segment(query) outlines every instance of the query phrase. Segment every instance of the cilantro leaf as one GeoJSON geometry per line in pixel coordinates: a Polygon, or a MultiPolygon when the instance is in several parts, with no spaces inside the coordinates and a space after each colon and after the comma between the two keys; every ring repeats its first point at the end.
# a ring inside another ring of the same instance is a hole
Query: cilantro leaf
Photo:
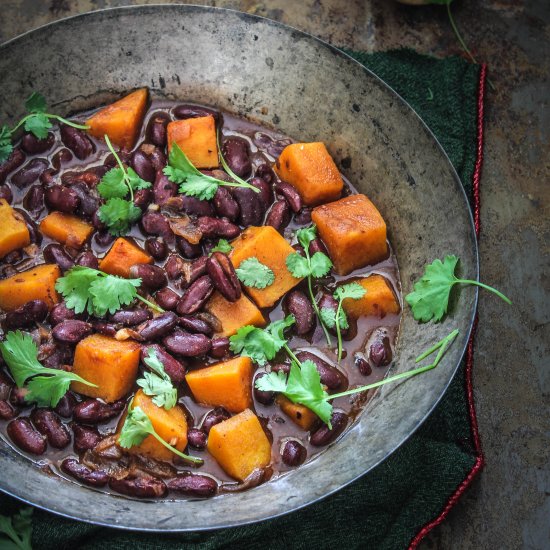
{"type": "Polygon", "coordinates": [[[287,385],[287,375],[282,371],[275,372],[273,371],[263,376],[257,378],[255,385],[256,388],[262,391],[285,392],[287,385]]]}
{"type": "Polygon", "coordinates": [[[105,315],[107,311],[111,314],[115,313],[122,306],[130,304],[137,296],[137,290],[141,283],[141,279],[127,279],[111,275],[107,275],[95,279],[90,285],[88,291],[92,298],[93,307],[95,314],[101,316],[105,315]]]}
{"type": "Polygon", "coordinates": [[[125,198],[128,193],[128,188],[124,179],[125,175],[123,170],[119,166],[111,169],[102,177],[100,182],[97,186],[97,189],[101,197],[105,199],[118,198],[125,198]]]}
{"type": "Polygon", "coordinates": [[[0,547],[6,550],[14,549],[17,550],[32,550],[31,542],[32,530],[32,523],[31,519],[33,511],[33,507],[23,507],[15,514],[11,518],[0,514],[0,533],[4,534],[10,539],[11,543],[4,539],[0,539],[0,547]]]}
{"type": "Polygon", "coordinates": [[[48,131],[52,126],[47,115],[42,113],[37,113],[28,117],[24,124],[25,130],[32,133],[39,139],[43,139],[47,138],[48,131]]]}
{"type": "Polygon", "coordinates": [[[29,402],[35,402],[42,406],[55,407],[62,397],[66,394],[70,387],[71,382],[75,379],[73,374],[62,370],[58,370],[58,374],[54,376],[44,376],[40,375],[34,377],[27,383],[26,387],[28,391],[25,396],[25,400],[29,402]]]}
{"type": "Polygon", "coordinates": [[[296,232],[296,236],[299,242],[305,250],[309,250],[309,245],[317,236],[317,230],[316,225],[312,225],[301,229],[296,232]]]}
{"type": "Polygon", "coordinates": [[[287,256],[286,261],[286,265],[293,277],[298,278],[302,278],[306,277],[311,276],[310,263],[306,257],[304,257],[297,253],[292,253],[287,256]]]}
{"type": "MultiPolygon", "coordinates": [[[[320,316],[323,323],[329,328],[334,328],[336,325],[336,311],[331,308],[320,308],[320,316]]],[[[340,329],[345,330],[349,328],[349,324],[345,310],[341,309],[339,317],[339,321],[340,329]]]]}
{"type": "Polygon", "coordinates": [[[43,113],[47,110],[47,105],[46,100],[44,96],[38,92],[32,92],[25,102],[25,109],[30,113],[43,113]]]}
{"type": "Polygon", "coordinates": [[[210,252],[210,256],[211,255],[215,252],[221,252],[227,254],[229,254],[233,248],[231,244],[225,239],[220,239],[217,244],[217,245],[212,248],[210,252]]]}
{"type": "Polygon", "coordinates": [[[0,126],[0,163],[2,163],[8,159],[13,149],[13,146],[11,140],[11,131],[7,125],[0,126]]]}
{"type": "Polygon", "coordinates": [[[358,283],[353,282],[339,286],[336,290],[334,294],[335,299],[342,301],[347,298],[355,299],[359,299],[363,297],[366,293],[366,289],[358,283]]]}
{"type": "Polygon", "coordinates": [[[110,233],[115,236],[119,236],[126,235],[130,230],[132,223],[136,222],[141,217],[142,213],[141,209],[137,207],[130,201],[116,197],[110,199],[103,205],[99,208],[99,218],[107,226],[110,233]]]}
{"type": "Polygon", "coordinates": [[[130,167],[126,168],[127,182],[130,188],[135,191],[135,190],[146,189],[151,188],[151,183],[141,178],[135,171],[135,170],[130,167]]]}
{"type": "Polygon", "coordinates": [[[175,406],[177,402],[177,391],[154,350],[150,347],[148,356],[144,358],[144,362],[153,372],[145,372],[144,377],[137,380],[137,384],[141,387],[146,395],[153,396],[152,402],[159,407],[164,407],[167,411],[175,406]]]}
{"type": "Polygon", "coordinates": [[[245,286],[261,289],[265,288],[273,284],[275,277],[273,271],[267,266],[263,264],[255,257],[250,257],[241,262],[239,266],[235,271],[238,278],[245,286]]]}
{"type": "Polygon", "coordinates": [[[81,266],[75,266],[68,271],[64,276],[57,279],[55,287],[58,292],[64,297],[67,308],[72,309],[78,314],[86,311],[91,315],[93,312],[93,301],[89,291],[91,285],[100,275],[99,271],[89,268],[81,266]]]}
{"type": "Polygon", "coordinates": [[[311,275],[316,278],[323,277],[328,274],[331,269],[333,264],[328,256],[322,252],[317,252],[311,257],[310,264],[311,275]]]}

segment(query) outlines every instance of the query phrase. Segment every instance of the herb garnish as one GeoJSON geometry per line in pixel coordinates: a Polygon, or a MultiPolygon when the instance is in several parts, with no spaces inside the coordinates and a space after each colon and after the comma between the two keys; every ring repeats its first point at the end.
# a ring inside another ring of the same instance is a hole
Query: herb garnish
{"type": "Polygon", "coordinates": [[[148,356],[143,359],[145,364],[154,372],[144,372],[143,378],[138,379],[136,383],[142,388],[144,393],[149,396],[153,396],[152,402],[159,407],[164,407],[167,411],[175,406],[177,402],[177,391],[154,350],[150,348],[148,356]]]}
{"type": "Polygon", "coordinates": [[[30,113],[25,116],[11,129],[6,125],[0,126],[0,163],[5,161],[13,151],[12,136],[22,125],[26,131],[31,133],[39,139],[44,139],[48,136],[48,131],[52,126],[50,119],[54,119],[66,125],[79,129],[87,130],[89,126],[74,123],[58,115],[46,113],[47,105],[45,98],[40,93],[32,92],[25,102],[25,109],[30,113]]]}
{"type": "Polygon", "coordinates": [[[6,550],[13,548],[20,550],[32,550],[31,542],[32,530],[32,523],[31,518],[33,511],[33,507],[23,507],[11,517],[0,515],[0,533],[4,534],[13,542],[13,546],[4,540],[0,540],[0,547],[6,550]]]}
{"type": "Polygon", "coordinates": [[[273,271],[267,266],[263,264],[255,257],[250,257],[241,262],[239,266],[235,271],[238,278],[245,286],[259,289],[263,289],[273,284],[275,277],[273,271]]]}
{"type": "Polygon", "coordinates": [[[38,360],[38,349],[31,336],[18,330],[15,332],[11,331],[6,334],[4,342],[0,343],[0,351],[18,387],[22,388],[30,378],[26,386],[27,391],[24,399],[29,402],[35,402],[40,406],[46,406],[55,407],[68,390],[72,381],[77,381],[92,387],[97,387],[96,385],[87,381],[74,373],[58,369],[45,368],[38,360]]]}
{"type": "Polygon", "coordinates": [[[231,244],[225,239],[220,239],[217,244],[217,245],[213,247],[210,251],[210,255],[211,255],[215,252],[221,252],[227,254],[229,254],[233,248],[231,244]]]}
{"type": "Polygon", "coordinates": [[[125,448],[129,448],[140,445],[147,436],[151,435],[172,452],[181,458],[194,464],[200,465],[204,462],[202,459],[184,454],[164,440],[155,430],[150,419],[140,407],[136,407],[132,408],[132,403],[130,403],[127,415],[123,426],[119,435],[118,442],[121,447],[125,448]]]}
{"type": "Polygon", "coordinates": [[[102,316],[108,312],[112,314],[123,306],[131,303],[134,299],[138,299],[158,312],[163,313],[163,309],[139,295],[137,289],[141,283],[141,279],[127,279],[82,266],[74,266],[63,276],[58,279],[55,286],[56,290],[62,294],[65,299],[67,307],[78,313],[86,311],[91,315],[102,316]]]}
{"type": "Polygon", "coordinates": [[[131,167],[125,167],[119,156],[115,151],[107,135],[104,136],[106,144],[118,163],[118,167],[113,168],[104,175],[96,188],[102,198],[107,202],[99,208],[99,218],[107,227],[109,232],[115,236],[127,235],[132,224],[141,218],[142,212],[140,208],[134,205],[134,190],[150,188],[152,183],[143,180],[131,167]],[[125,199],[129,192],[130,200],[125,199]]]}
{"type": "Polygon", "coordinates": [[[440,321],[447,311],[450,293],[455,284],[475,285],[486,289],[494,293],[510,305],[512,301],[499,291],[478,281],[466,279],[459,279],[455,276],[454,272],[459,259],[453,255],[447,255],[442,262],[438,259],[427,265],[424,274],[414,285],[414,290],[404,298],[411,307],[415,320],[426,322],[432,320],[436,322],[440,321]]]}
{"type": "Polygon", "coordinates": [[[309,245],[317,237],[317,230],[315,225],[298,230],[296,234],[297,239],[304,249],[305,257],[297,253],[290,254],[286,259],[286,265],[292,275],[296,278],[307,277],[308,287],[311,302],[324,332],[328,345],[331,346],[331,339],[325,323],[322,317],[313,293],[312,282],[312,277],[318,278],[326,275],[332,267],[332,263],[329,257],[325,254],[319,251],[310,256],[309,249],[309,245]]]}
{"type": "Polygon", "coordinates": [[[219,186],[238,187],[249,188],[259,193],[259,189],[237,177],[231,171],[230,176],[239,181],[235,182],[227,182],[204,174],[195,167],[178,145],[174,143],[169,154],[168,165],[163,169],[163,173],[167,176],[170,181],[178,184],[180,193],[190,196],[196,197],[201,200],[211,200],[214,196],[219,186]]]}

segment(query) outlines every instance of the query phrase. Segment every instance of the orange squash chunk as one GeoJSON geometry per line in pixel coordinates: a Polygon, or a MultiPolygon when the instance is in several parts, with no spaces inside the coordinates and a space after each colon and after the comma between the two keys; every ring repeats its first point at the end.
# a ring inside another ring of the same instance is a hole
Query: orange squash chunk
{"type": "Polygon", "coordinates": [[[21,215],[14,210],[5,199],[0,199],[0,258],[2,258],[11,252],[17,250],[30,244],[30,235],[25,222],[21,215]]]}
{"type": "Polygon", "coordinates": [[[389,313],[399,313],[400,306],[388,281],[382,275],[371,275],[371,276],[355,281],[366,289],[366,293],[361,299],[355,300],[350,298],[344,299],[342,305],[347,315],[351,318],[356,319],[362,316],[374,316],[383,317],[389,313]]]}
{"type": "Polygon", "coordinates": [[[100,398],[107,402],[114,402],[129,393],[136,379],[140,357],[140,347],[137,342],[129,340],[121,341],[99,334],[93,334],[80,341],[76,346],[73,367],[73,372],[88,381],[98,386],[96,387],[89,386],[79,382],[71,382],[71,389],[89,397],[100,398]]]}
{"type": "Polygon", "coordinates": [[[170,151],[174,143],[176,143],[196,168],[216,168],[219,164],[215,121],[213,116],[209,116],[186,119],[170,122],[167,127],[167,132],[168,150],[170,151]]]}
{"type": "Polygon", "coordinates": [[[29,301],[37,299],[43,300],[50,308],[60,300],[55,288],[56,281],[61,275],[59,267],[53,264],[43,264],[0,281],[0,309],[7,311],[12,311],[29,301]]]}
{"type": "Polygon", "coordinates": [[[257,417],[251,410],[247,409],[239,414],[212,427],[209,433],[207,448],[210,453],[217,461],[227,474],[236,479],[243,481],[256,469],[266,467],[271,462],[271,445],[257,417]]]}
{"type": "Polygon", "coordinates": [[[140,263],[145,263],[149,264],[153,263],[153,258],[137,245],[128,239],[124,238],[118,238],[114,243],[111,248],[99,264],[99,269],[107,273],[127,278],[130,276],[130,268],[134,265],[140,263]]]}
{"type": "MultiPolygon", "coordinates": [[[[167,410],[154,404],[151,397],[147,396],[141,389],[136,392],[130,408],[140,407],[150,420],[156,432],[161,438],[182,453],[187,445],[187,421],[185,413],[182,408],[176,405],[172,409],[167,410]]],[[[158,440],[149,434],[140,444],[124,450],[133,454],[137,454],[147,456],[157,460],[170,462],[177,456],[158,441],[158,440]]],[[[117,428],[119,434],[124,422],[122,421],[117,428]]]]}
{"type": "Polygon", "coordinates": [[[148,95],[148,89],[142,88],[103,108],[89,118],[85,123],[90,126],[89,133],[96,138],[103,138],[106,133],[110,139],[111,142],[121,148],[132,149],[138,137],[142,124],[147,105],[148,95]]]}
{"type": "Polygon", "coordinates": [[[223,407],[233,413],[238,413],[252,406],[252,375],[253,369],[251,360],[247,357],[237,357],[230,360],[218,363],[208,367],[189,372],[186,376],[186,381],[196,401],[202,404],[223,407]]]}
{"type": "Polygon", "coordinates": [[[56,211],[45,217],[40,223],[39,228],[42,233],[50,238],[73,248],[79,248],[83,246],[94,230],[93,226],[77,217],[72,215],[62,213],[56,211]]]}
{"type": "Polygon", "coordinates": [[[312,220],[317,226],[319,234],[328,250],[336,272],[340,275],[345,275],[358,268],[375,263],[385,258],[388,253],[386,237],[386,223],[374,205],[365,195],[360,194],[346,197],[335,202],[316,207],[312,213],[312,220]]]}
{"type": "Polygon", "coordinates": [[[256,227],[250,226],[240,236],[231,243],[233,247],[230,258],[235,268],[239,267],[242,261],[248,258],[254,257],[273,271],[275,278],[273,284],[263,289],[246,287],[246,291],[260,308],[270,307],[289,290],[298,284],[303,279],[293,277],[286,265],[286,258],[295,251],[279,233],[276,229],[270,226],[256,227]]]}
{"type": "Polygon", "coordinates": [[[219,320],[222,326],[222,331],[216,334],[216,336],[227,337],[234,335],[242,326],[249,325],[260,327],[265,326],[265,320],[261,312],[244,294],[235,302],[230,302],[223,297],[219,292],[215,292],[206,305],[205,309],[219,320]]]}
{"type": "Polygon", "coordinates": [[[282,152],[274,167],[275,171],[280,179],[290,184],[297,189],[305,205],[313,206],[338,199],[341,195],[343,187],[343,180],[331,156],[322,142],[300,143],[288,145],[282,152]]]}
{"type": "Polygon", "coordinates": [[[292,402],[287,398],[281,394],[276,397],[276,402],[284,413],[297,425],[301,428],[306,431],[310,430],[317,422],[319,419],[316,414],[306,407],[300,404],[296,404],[292,402]]]}

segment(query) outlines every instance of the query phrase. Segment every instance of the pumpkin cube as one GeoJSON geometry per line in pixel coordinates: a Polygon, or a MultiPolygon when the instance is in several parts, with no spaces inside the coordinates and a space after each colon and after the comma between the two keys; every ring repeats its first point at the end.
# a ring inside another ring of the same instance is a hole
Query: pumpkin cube
{"type": "Polygon", "coordinates": [[[30,244],[30,235],[27,226],[23,217],[10,206],[6,200],[0,198],[0,258],[2,258],[11,252],[17,250],[30,244]]]}
{"type": "Polygon", "coordinates": [[[374,205],[365,195],[360,194],[346,197],[335,202],[316,207],[312,213],[312,220],[317,226],[319,234],[327,248],[336,272],[340,275],[346,275],[354,270],[379,261],[385,258],[388,254],[388,249],[386,237],[386,223],[374,205]]]}
{"type": "Polygon", "coordinates": [[[200,169],[215,168],[219,165],[217,144],[216,127],[214,117],[210,115],[209,116],[186,119],[170,122],[167,127],[168,150],[170,151],[174,143],[176,143],[195,167],[200,169]]]}
{"type": "Polygon", "coordinates": [[[126,238],[118,238],[113,244],[111,248],[99,264],[99,269],[112,275],[116,275],[127,278],[130,276],[130,269],[134,264],[143,263],[149,264],[153,263],[153,258],[135,243],[126,238]]]}
{"type": "Polygon", "coordinates": [[[186,376],[186,381],[196,401],[202,404],[223,407],[233,413],[238,413],[252,406],[252,377],[253,369],[250,357],[238,357],[203,368],[189,372],[186,376]]]}
{"type": "Polygon", "coordinates": [[[343,180],[331,156],[322,142],[298,143],[288,145],[282,152],[274,167],[275,171],[280,179],[290,184],[297,189],[305,205],[314,206],[340,198],[343,187],[343,180]]]}
{"type": "Polygon", "coordinates": [[[222,330],[215,336],[224,337],[229,337],[235,334],[242,326],[251,325],[261,327],[265,325],[265,320],[260,310],[244,294],[235,302],[230,302],[223,297],[219,292],[215,292],[206,305],[205,309],[219,320],[222,326],[222,330]]]}
{"type": "Polygon", "coordinates": [[[92,225],[73,215],[65,214],[57,211],[51,213],[42,220],[39,226],[41,232],[52,239],[73,248],[81,248],[92,234],[94,230],[92,225]]]}
{"type": "Polygon", "coordinates": [[[55,285],[57,280],[61,275],[59,267],[53,264],[43,264],[26,271],[21,272],[0,281],[0,309],[7,311],[12,311],[29,301],[38,299],[44,301],[50,308],[59,301],[59,297],[55,289],[55,285]]]}
{"type": "Polygon", "coordinates": [[[247,292],[260,308],[269,307],[273,305],[289,290],[298,284],[303,278],[296,278],[291,274],[286,265],[286,260],[289,255],[296,252],[285,239],[272,226],[254,227],[250,226],[240,236],[231,243],[233,247],[230,258],[236,269],[245,259],[254,257],[273,271],[275,278],[274,283],[263,289],[259,289],[251,287],[246,287],[247,292]]]}
{"type": "Polygon", "coordinates": [[[251,410],[247,409],[239,414],[212,427],[209,434],[207,449],[224,470],[228,474],[234,478],[243,481],[256,469],[267,467],[271,460],[271,445],[257,417],[251,410]]]}
{"type": "Polygon", "coordinates": [[[363,316],[374,316],[383,317],[389,313],[399,313],[400,306],[389,282],[382,275],[372,275],[355,281],[366,289],[366,294],[361,298],[356,300],[349,298],[343,299],[342,306],[349,318],[356,319],[363,316]]]}
{"type": "Polygon", "coordinates": [[[120,147],[128,150],[132,149],[139,135],[147,106],[148,96],[148,90],[144,88],[135,91],[115,102],[103,108],[90,117],[85,123],[90,127],[89,133],[96,138],[103,138],[106,133],[112,143],[120,147]]]}
{"type": "MultiPolygon", "coordinates": [[[[130,408],[140,407],[151,422],[153,427],[157,433],[162,439],[181,452],[183,452],[187,445],[187,421],[185,413],[183,409],[177,405],[172,408],[167,410],[154,404],[151,397],[147,396],[141,389],[136,392],[130,408]]],[[[124,450],[133,454],[143,455],[161,461],[170,462],[177,456],[163,445],[152,435],[148,435],[141,444],[124,450]]],[[[124,423],[123,419],[119,424],[117,432],[119,433],[124,423]]]]}
{"type": "Polygon", "coordinates": [[[113,402],[123,397],[130,392],[137,376],[140,357],[140,345],[136,342],[131,340],[121,341],[99,334],[93,334],[80,341],[76,346],[73,367],[73,372],[98,387],[94,387],[78,382],[71,382],[71,389],[89,397],[100,398],[107,402],[113,402]]]}
{"type": "Polygon", "coordinates": [[[317,415],[309,409],[303,405],[294,403],[283,395],[279,394],[276,398],[276,402],[284,413],[298,426],[305,431],[310,430],[315,425],[316,425],[319,419],[317,415]]]}

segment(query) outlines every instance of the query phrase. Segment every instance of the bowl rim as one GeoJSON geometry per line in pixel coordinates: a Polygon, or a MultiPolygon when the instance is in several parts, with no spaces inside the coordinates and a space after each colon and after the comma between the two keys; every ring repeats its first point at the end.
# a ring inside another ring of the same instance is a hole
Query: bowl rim
{"type": "MultiPolygon", "coordinates": [[[[259,21],[286,31],[298,34],[325,47],[334,55],[350,61],[377,81],[379,85],[387,90],[413,114],[434,143],[446,162],[453,179],[461,194],[466,208],[469,228],[474,238],[471,244],[474,263],[474,280],[479,281],[480,267],[478,237],[476,232],[473,214],[465,189],[459,176],[447,153],[431,129],[417,112],[397,91],[374,72],[345,51],[308,32],[263,16],[252,14],[234,9],[194,4],[176,4],[159,2],[153,4],[117,6],[98,9],[61,18],[38,26],[0,43],[0,53],[6,48],[36,32],[45,30],[52,26],[69,25],[72,21],[101,15],[110,12],[147,11],[159,8],[177,9],[183,11],[202,11],[222,15],[227,13],[237,16],[241,19],[250,19],[259,21]]],[[[58,510],[46,504],[36,504],[31,497],[21,497],[14,492],[0,487],[1,492],[29,505],[65,518],[90,524],[126,531],[153,533],[167,533],[204,532],[222,529],[235,528],[271,520],[296,512],[321,501],[338,492],[374,470],[405,444],[425,422],[442,400],[456,375],[473,336],[479,296],[479,286],[474,286],[473,290],[472,309],[462,348],[459,355],[460,359],[450,370],[450,375],[440,394],[413,428],[382,457],[363,472],[351,478],[339,486],[330,489],[325,493],[308,501],[262,518],[246,520],[235,523],[222,522],[218,524],[205,526],[176,528],[155,528],[116,524],[101,520],[84,517],[65,511],[58,510]]],[[[118,495],[109,495],[132,502],[136,500],[118,495]]],[[[93,488],[85,488],[95,492],[93,488]]]]}

